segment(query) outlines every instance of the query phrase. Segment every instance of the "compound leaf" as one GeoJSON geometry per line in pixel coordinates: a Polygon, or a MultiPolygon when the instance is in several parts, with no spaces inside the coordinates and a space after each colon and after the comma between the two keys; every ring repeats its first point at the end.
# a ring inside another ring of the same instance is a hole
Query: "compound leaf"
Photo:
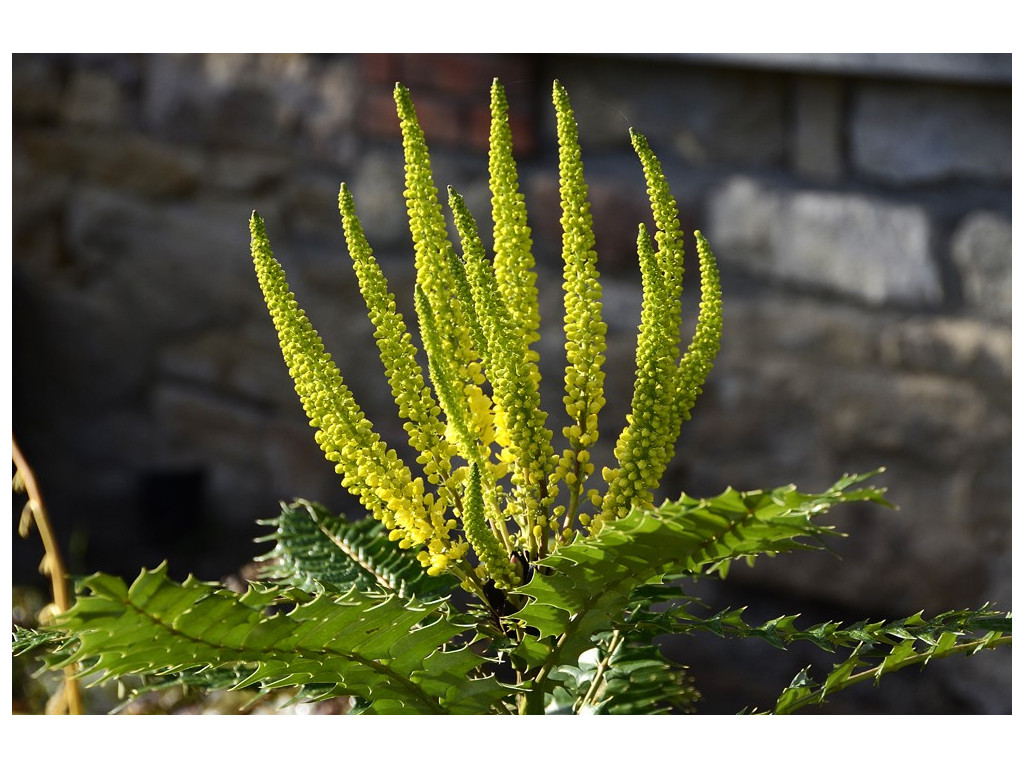
{"type": "Polygon", "coordinates": [[[129,588],[110,576],[87,577],[75,607],[59,617],[57,627],[78,638],[78,648],[63,663],[83,662],[84,672],[103,671],[101,680],[129,675],[158,676],[217,670],[245,670],[246,676],[224,676],[236,688],[256,686],[261,692],[290,686],[309,687],[309,697],[352,695],[371,701],[368,711],[401,711],[405,713],[466,714],[485,712],[508,692],[495,679],[476,671],[487,662],[464,645],[453,651],[441,648],[466,630],[448,615],[445,603],[403,599],[394,594],[322,591],[312,595],[296,588],[253,584],[244,596],[191,578],[181,585],[169,579],[163,567],[142,573],[129,588]],[[473,677],[469,696],[461,694],[469,675],[473,677]]]}
{"type": "Polygon", "coordinates": [[[451,575],[428,576],[416,558],[414,551],[400,548],[390,540],[383,524],[369,516],[355,522],[330,513],[321,505],[298,498],[290,504],[282,503],[280,516],[263,524],[275,526],[275,531],[259,541],[275,541],[274,550],[258,559],[266,563],[264,574],[309,592],[315,592],[327,586],[342,592],[353,588],[363,592],[378,591],[427,600],[449,595],[458,583],[451,575]]]}
{"type": "MultiPolygon", "coordinates": [[[[841,502],[870,501],[886,504],[882,492],[872,487],[849,489],[876,473],[855,476],[846,476],[822,494],[804,494],[789,486],[771,491],[739,492],[731,489],[712,499],[696,499],[685,495],[654,510],[634,509],[626,517],[607,523],[598,534],[560,547],[557,552],[537,562],[532,580],[515,591],[531,599],[514,617],[544,636],[560,637],[551,647],[543,668],[553,668],[572,661],[592,645],[592,635],[620,623],[634,588],[675,575],[698,575],[732,560],[811,546],[805,539],[824,535],[832,530],[815,524],[815,518],[841,502]]],[[[531,660],[536,659],[536,650],[531,644],[531,660]]]]}

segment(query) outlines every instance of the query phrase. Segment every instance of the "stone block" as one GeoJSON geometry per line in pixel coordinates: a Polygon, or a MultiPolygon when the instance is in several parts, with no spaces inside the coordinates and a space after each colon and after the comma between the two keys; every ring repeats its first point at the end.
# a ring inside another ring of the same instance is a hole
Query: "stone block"
{"type": "Polygon", "coordinates": [[[355,61],[345,56],[326,60],[306,54],[159,54],[147,58],[149,71],[142,97],[142,111],[146,127],[164,139],[230,147],[269,150],[300,147],[316,155],[335,155],[334,137],[350,128],[358,108],[354,79],[355,61]]]}
{"type": "Polygon", "coordinates": [[[809,179],[821,182],[834,182],[840,179],[844,170],[844,136],[845,130],[844,113],[844,87],[838,79],[815,77],[800,77],[795,84],[795,116],[790,150],[792,164],[797,173],[809,179]]]}
{"type": "Polygon", "coordinates": [[[930,307],[939,306],[943,297],[940,274],[932,256],[932,229],[929,217],[921,206],[895,205],[879,199],[857,194],[783,190],[766,188],[746,177],[728,181],[713,197],[710,206],[709,238],[724,263],[732,262],[752,272],[801,287],[824,290],[875,305],[894,303],[930,307]]]}
{"type": "Polygon", "coordinates": [[[232,193],[238,193],[251,196],[277,189],[294,168],[293,158],[283,154],[225,148],[215,153],[203,167],[203,184],[232,193]]]}
{"type": "Polygon", "coordinates": [[[38,122],[42,123],[54,121],[59,117],[64,87],[62,74],[58,59],[53,56],[41,56],[37,54],[14,53],[11,59],[11,104],[14,123],[38,122]]]}
{"type": "Polygon", "coordinates": [[[304,134],[316,145],[329,146],[341,136],[352,129],[358,112],[361,89],[354,61],[347,57],[327,60],[315,69],[309,85],[310,93],[301,118],[304,134]]]}
{"type": "Polygon", "coordinates": [[[131,314],[102,296],[82,292],[65,282],[54,280],[44,286],[19,279],[14,322],[14,375],[33,386],[19,386],[20,402],[36,412],[48,411],[47,418],[61,416],[70,424],[76,416],[118,408],[128,402],[138,402],[149,382],[153,351],[149,342],[130,321],[131,314]]]}
{"type": "Polygon", "coordinates": [[[43,281],[58,268],[63,248],[60,225],[70,186],[69,180],[51,173],[41,172],[29,158],[21,145],[15,141],[12,152],[11,175],[11,220],[12,260],[15,268],[24,270],[35,278],[43,281]]]}
{"type": "Polygon", "coordinates": [[[366,151],[352,179],[347,182],[354,199],[357,213],[363,225],[367,239],[374,250],[398,248],[411,249],[411,238],[404,197],[404,163],[402,154],[398,146],[366,151]]]}
{"type": "Polygon", "coordinates": [[[196,467],[206,474],[213,513],[220,523],[234,526],[251,525],[259,501],[271,495],[269,468],[261,455],[260,440],[266,431],[266,416],[258,411],[219,396],[216,392],[199,387],[168,382],[158,386],[153,393],[153,427],[161,448],[154,460],[157,466],[196,467]]]}
{"type": "Polygon", "coordinates": [[[991,91],[904,84],[864,85],[854,96],[850,130],[851,157],[855,169],[866,176],[898,184],[923,184],[959,178],[1009,182],[1011,175],[1011,100],[1009,91],[991,91]]]}
{"type": "Polygon", "coordinates": [[[39,173],[70,177],[78,182],[128,192],[149,198],[165,198],[189,194],[202,185],[207,170],[204,156],[193,147],[169,145],[138,133],[60,131],[32,133],[20,141],[20,147],[39,173]]]}
{"type": "Polygon", "coordinates": [[[952,257],[961,277],[964,303],[969,310],[985,318],[1006,324],[1010,323],[1012,311],[1012,264],[1011,243],[1012,227],[1009,219],[995,212],[979,211],[967,216],[955,230],[952,240],[952,257]]]}
{"type": "Polygon", "coordinates": [[[1008,423],[1002,423],[999,409],[971,384],[923,374],[896,374],[891,371],[857,373],[846,371],[840,380],[827,380],[827,396],[821,398],[826,438],[832,450],[882,456],[897,453],[906,458],[915,458],[933,465],[955,465],[964,455],[969,446],[984,435],[988,440],[1008,437],[1008,423]]]}
{"type": "MultiPolygon", "coordinates": [[[[778,165],[784,156],[786,146],[785,80],[776,74],[709,69],[668,69],[648,63],[574,57],[559,61],[558,76],[569,92],[585,152],[588,146],[602,150],[628,148],[627,128],[632,125],[656,145],[668,146],[679,157],[697,166],[714,166],[726,164],[778,165]]],[[[670,151],[658,151],[666,162],[670,151]]]]}
{"type": "Polygon", "coordinates": [[[676,458],[666,475],[665,496],[684,490],[694,495],[714,495],[725,487],[764,488],[794,482],[805,490],[821,490],[845,472],[861,472],[885,465],[889,470],[879,479],[900,511],[858,507],[839,512],[832,521],[850,537],[831,545],[845,560],[828,555],[797,555],[758,562],[754,570],[736,569],[729,578],[858,607],[856,611],[907,613],[927,606],[931,611],[997,599],[1009,606],[1009,570],[1002,558],[1010,545],[1010,333],[971,319],[904,318],[902,311],[878,309],[867,312],[847,305],[825,304],[809,297],[785,298],[766,290],[760,295],[726,302],[723,347],[691,421],[684,424],[676,458]]]}
{"type": "Polygon", "coordinates": [[[1012,367],[1012,345],[1010,329],[970,318],[908,318],[901,321],[882,324],[877,337],[882,364],[910,372],[931,373],[954,379],[967,379],[1009,401],[1012,367]]]}
{"type": "Polygon", "coordinates": [[[99,128],[110,128],[124,124],[129,116],[127,97],[120,83],[112,76],[104,72],[86,69],[75,69],[72,73],[70,82],[62,101],[62,117],[68,124],[99,128]]]}
{"type": "Polygon", "coordinates": [[[156,372],[159,380],[174,381],[222,393],[226,397],[264,408],[281,408],[287,411],[300,410],[292,381],[288,375],[269,316],[264,323],[260,317],[240,328],[209,330],[184,339],[170,341],[159,348],[156,355],[156,372]]]}
{"type": "Polygon", "coordinates": [[[244,203],[214,205],[205,201],[200,209],[189,205],[153,206],[119,195],[88,190],[71,198],[68,217],[68,259],[77,278],[94,299],[117,309],[126,327],[138,335],[159,339],[250,316],[260,307],[259,291],[254,287],[248,240],[247,222],[252,209],[244,203]]]}

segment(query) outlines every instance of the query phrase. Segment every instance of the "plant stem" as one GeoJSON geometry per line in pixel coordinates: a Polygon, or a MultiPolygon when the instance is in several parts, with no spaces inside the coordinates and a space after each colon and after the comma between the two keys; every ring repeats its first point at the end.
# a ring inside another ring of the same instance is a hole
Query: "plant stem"
{"type": "MultiPolygon", "coordinates": [[[[45,553],[44,560],[40,570],[50,577],[54,603],[59,613],[65,612],[71,608],[71,600],[66,573],[56,537],[50,523],[37,481],[28,463],[12,434],[12,456],[16,469],[16,477],[20,478],[28,497],[26,508],[41,537],[45,553]]],[[[76,715],[83,714],[82,699],[76,676],[79,666],[75,664],[64,668],[65,680],[62,688],[51,701],[60,697],[68,714],[76,715]]],[[[25,519],[19,529],[24,538],[29,533],[25,519]]]]}
{"type": "Polygon", "coordinates": [[[571,531],[574,525],[579,504],[582,497],[581,491],[584,483],[584,479],[580,475],[582,463],[579,458],[579,449],[577,449],[575,454],[573,470],[573,474],[577,479],[570,489],[570,499],[567,506],[562,528],[562,535],[565,536],[571,531]]]}
{"type": "Polygon", "coordinates": [[[604,675],[610,664],[611,659],[622,643],[624,639],[622,632],[616,628],[612,634],[607,651],[601,659],[595,671],[594,677],[586,693],[574,706],[573,711],[578,714],[581,709],[591,703],[595,695],[600,688],[604,675]]]}
{"type": "MultiPolygon", "coordinates": [[[[891,672],[927,661],[932,658],[941,658],[960,653],[969,654],[984,649],[1012,643],[1012,635],[1005,635],[994,639],[982,639],[972,642],[954,646],[942,652],[933,652],[927,651],[909,656],[890,666],[885,672],[891,672]]],[[[822,703],[826,694],[840,691],[856,683],[868,680],[879,675],[884,665],[878,665],[850,676],[832,687],[826,692],[822,687],[808,693],[793,701],[783,710],[776,710],[775,714],[789,714],[802,707],[815,703],[822,703]]]]}
{"type": "Polygon", "coordinates": [[[490,606],[482,585],[473,568],[469,567],[463,568],[458,564],[452,564],[449,568],[450,572],[471,588],[471,590],[482,602],[486,606],[490,606]]]}
{"type": "Polygon", "coordinates": [[[544,691],[542,686],[537,686],[535,680],[535,686],[528,691],[520,695],[519,704],[519,715],[544,715],[544,691]]]}

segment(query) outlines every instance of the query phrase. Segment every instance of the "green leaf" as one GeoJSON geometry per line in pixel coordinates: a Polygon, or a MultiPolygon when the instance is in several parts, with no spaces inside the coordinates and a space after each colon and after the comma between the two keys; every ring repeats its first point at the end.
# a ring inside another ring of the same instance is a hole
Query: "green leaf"
{"type": "Polygon", "coordinates": [[[551,709],[582,714],[660,714],[690,712],[699,697],[687,668],[664,657],[650,632],[632,631],[627,634],[616,632],[599,634],[596,646],[581,655],[576,665],[561,666],[551,677],[561,681],[560,689],[553,692],[551,709]]]}
{"type": "Polygon", "coordinates": [[[244,596],[190,578],[182,585],[167,578],[163,567],[142,573],[129,589],[110,590],[110,577],[99,575],[83,580],[84,593],[71,610],[59,617],[57,627],[76,636],[80,645],[65,663],[83,662],[84,672],[103,671],[102,679],[133,675],[163,676],[210,670],[245,670],[246,677],[224,676],[236,688],[255,686],[264,691],[297,685],[316,698],[348,694],[369,700],[369,712],[400,711],[404,713],[471,714],[489,711],[508,691],[479,670],[487,661],[465,646],[449,651],[441,648],[466,630],[449,616],[445,603],[401,599],[397,595],[321,592],[313,596],[298,589],[254,584],[244,596]]]}
{"type": "Polygon", "coordinates": [[[988,610],[987,605],[975,611],[949,611],[926,621],[919,613],[907,618],[891,622],[860,622],[845,630],[834,624],[820,625],[807,632],[793,631],[789,639],[812,639],[820,646],[835,651],[843,647],[854,647],[848,656],[833,667],[823,684],[817,685],[807,678],[786,688],[776,702],[775,714],[789,714],[804,706],[822,702],[826,694],[835,693],[859,682],[872,681],[877,683],[883,674],[915,665],[926,665],[931,659],[957,654],[969,654],[1011,643],[1010,626],[1012,616],[988,610]],[[1002,629],[986,631],[985,627],[993,625],[1002,629]]]}
{"type": "Polygon", "coordinates": [[[428,576],[411,549],[402,549],[389,540],[385,525],[369,516],[354,522],[331,514],[321,505],[298,498],[290,504],[282,503],[279,517],[262,523],[275,526],[275,531],[258,541],[275,541],[275,549],[258,559],[266,563],[263,574],[309,592],[319,591],[326,586],[342,592],[354,589],[365,592],[379,591],[426,600],[448,596],[458,583],[451,575],[428,576]]]}
{"type": "Polygon", "coordinates": [[[831,530],[817,525],[813,519],[838,504],[857,499],[886,503],[880,491],[873,488],[847,490],[855,483],[868,479],[874,473],[844,478],[822,494],[803,494],[788,486],[772,492],[739,492],[731,489],[712,499],[695,499],[685,495],[654,510],[635,509],[625,517],[608,523],[593,537],[581,538],[536,563],[533,580],[514,591],[531,599],[514,617],[540,633],[541,637],[560,636],[537,678],[547,686],[545,671],[572,661],[592,645],[591,637],[620,623],[634,588],[663,580],[669,575],[684,574],[697,575],[729,559],[781,552],[808,544],[803,540],[824,535],[831,530]]]}
{"type": "Polygon", "coordinates": [[[66,632],[49,628],[33,629],[15,625],[13,629],[12,644],[12,655],[16,656],[33,651],[38,648],[54,646],[58,647],[66,643],[69,638],[66,632]]]}

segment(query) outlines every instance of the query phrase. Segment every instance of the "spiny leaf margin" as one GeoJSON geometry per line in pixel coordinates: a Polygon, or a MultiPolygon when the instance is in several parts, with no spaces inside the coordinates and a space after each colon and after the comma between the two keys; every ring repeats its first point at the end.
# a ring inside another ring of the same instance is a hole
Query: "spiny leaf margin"
{"type": "Polygon", "coordinates": [[[400,597],[416,597],[422,601],[448,596],[458,583],[451,575],[428,576],[421,566],[413,550],[400,548],[389,539],[384,524],[369,516],[353,521],[331,514],[323,505],[298,498],[289,504],[281,503],[281,514],[276,518],[259,522],[276,528],[271,534],[257,539],[258,542],[275,541],[274,549],[256,559],[263,564],[262,576],[311,592],[323,591],[326,587],[342,593],[353,588],[363,592],[395,593],[400,597]]]}
{"type": "Polygon", "coordinates": [[[779,696],[773,714],[790,714],[805,706],[823,703],[829,694],[836,693],[857,683],[872,680],[877,684],[882,675],[912,666],[924,666],[932,660],[959,654],[969,655],[1012,643],[1010,631],[1011,613],[1001,614],[983,608],[976,611],[954,611],[946,612],[925,623],[918,613],[908,619],[887,624],[860,622],[852,631],[860,635],[868,634],[872,639],[861,641],[846,659],[835,664],[822,684],[813,680],[806,669],[802,670],[779,696]],[[987,626],[999,626],[1006,629],[989,629],[981,638],[976,635],[987,626]],[[922,622],[913,632],[908,631],[908,626],[922,622]],[[896,643],[892,637],[903,637],[896,643]]]}
{"type": "Polygon", "coordinates": [[[316,698],[346,694],[368,699],[371,713],[467,714],[487,711],[508,693],[500,683],[478,671],[486,661],[464,645],[452,651],[441,648],[466,630],[449,616],[444,601],[431,603],[357,592],[309,594],[294,588],[252,583],[243,595],[191,578],[180,584],[167,577],[165,564],[153,570],[144,570],[129,587],[119,578],[99,573],[84,579],[76,606],[59,617],[55,626],[77,636],[80,645],[63,664],[83,662],[83,673],[104,670],[97,682],[126,675],[174,675],[194,670],[245,667],[253,671],[234,687],[258,686],[262,691],[299,686],[316,690],[316,698]]]}
{"type": "Polygon", "coordinates": [[[838,504],[866,500],[888,506],[882,491],[873,487],[853,488],[877,472],[846,476],[822,494],[803,494],[790,485],[770,491],[739,492],[732,488],[711,499],[697,499],[684,495],[653,510],[634,509],[626,517],[609,522],[596,536],[581,538],[536,563],[533,580],[514,591],[531,599],[514,617],[539,633],[540,642],[528,636],[516,651],[526,665],[550,669],[575,658],[590,646],[593,634],[611,629],[629,603],[632,590],[641,585],[683,575],[696,575],[715,570],[724,573],[730,560],[816,546],[808,541],[835,532],[813,521],[838,504]],[[559,637],[558,644],[551,646],[542,641],[549,637],[559,637]]]}

